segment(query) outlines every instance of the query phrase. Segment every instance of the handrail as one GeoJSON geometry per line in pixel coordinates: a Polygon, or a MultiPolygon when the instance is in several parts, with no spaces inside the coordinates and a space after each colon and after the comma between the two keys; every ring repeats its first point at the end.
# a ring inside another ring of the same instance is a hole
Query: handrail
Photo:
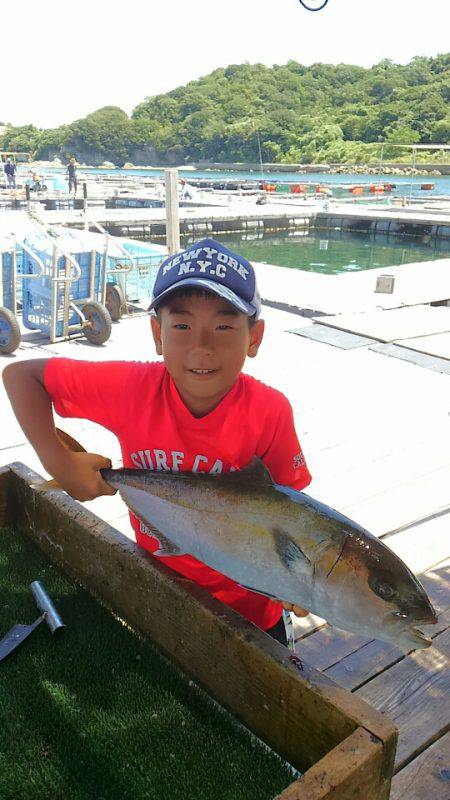
{"type": "Polygon", "coordinates": [[[16,274],[16,277],[21,279],[26,278],[39,278],[44,274],[45,266],[40,257],[35,254],[22,240],[13,233],[9,233],[10,237],[33,259],[37,263],[38,267],[38,272],[34,273],[26,273],[16,274]]]}
{"type": "Polygon", "coordinates": [[[56,238],[51,237],[42,224],[35,220],[34,223],[39,227],[40,231],[55,248],[68,260],[75,272],[75,276],[51,278],[59,282],[74,281],[80,279],[81,275],[81,268],[74,258],[58,243],[56,238]]]}
{"type": "MultiPolygon", "coordinates": [[[[115,274],[122,273],[128,273],[136,269],[136,262],[133,256],[125,249],[121,243],[114,238],[113,241],[116,246],[130,262],[130,267],[128,268],[108,270],[110,272],[115,274]]],[[[94,220],[89,220],[89,224],[93,225],[98,229],[100,233],[104,234],[106,239],[106,249],[110,239],[112,239],[111,235],[105,229],[100,223],[94,220]]]]}

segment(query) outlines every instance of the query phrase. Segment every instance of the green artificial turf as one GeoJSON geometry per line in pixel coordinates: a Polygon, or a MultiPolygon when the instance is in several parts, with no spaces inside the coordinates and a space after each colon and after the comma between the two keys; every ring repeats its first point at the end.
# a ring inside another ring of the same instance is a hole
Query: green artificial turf
{"type": "Polygon", "coordinates": [[[289,768],[207,699],[196,687],[181,678],[180,674],[50,562],[32,544],[12,531],[0,529],[0,639],[15,623],[30,623],[40,616],[28,586],[32,580],[41,579],[68,628],[53,637],[44,621],[0,666],[0,800],[72,800],[182,800],[271,800],[293,780],[289,768]]]}

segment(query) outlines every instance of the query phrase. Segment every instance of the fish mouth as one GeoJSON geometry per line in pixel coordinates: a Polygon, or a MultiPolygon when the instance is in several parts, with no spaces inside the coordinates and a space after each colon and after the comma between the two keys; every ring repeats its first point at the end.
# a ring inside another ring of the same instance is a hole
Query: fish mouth
{"type": "Polygon", "coordinates": [[[430,606],[430,613],[421,618],[414,618],[414,622],[403,630],[403,634],[407,637],[410,642],[414,643],[416,648],[424,648],[428,647],[432,644],[432,640],[430,636],[425,634],[422,630],[415,626],[419,625],[424,626],[437,624],[438,618],[434,609],[430,606]]]}
{"type": "Polygon", "coordinates": [[[432,643],[432,639],[428,636],[425,635],[422,631],[415,627],[411,626],[403,631],[405,638],[409,644],[413,645],[416,649],[429,647],[432,643]]]}
{"type": "Polygon", "coordinates": [[[393,624],[395,632],[395,621],[402,620],[397,628],[400,647],[412,649],[428,648],[432,643],[432,639],[416,626],[419,626],[436,624],[438,620],[435,610],[430,606],[430,610],[426,615],[419,617],[414,616],[409,618],[396,612],[388,615],[387,622],[389,627],[393,624]]]}

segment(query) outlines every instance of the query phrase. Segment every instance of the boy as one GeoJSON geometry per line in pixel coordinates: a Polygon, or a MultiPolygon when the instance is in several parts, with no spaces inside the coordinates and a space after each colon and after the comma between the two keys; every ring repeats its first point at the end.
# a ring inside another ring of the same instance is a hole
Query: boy
{"type": "MultiPolygon", "coordinates": [[[[61,416],[86,418],[105,426],[119,438],[125,468],[221,473],[247,466],[255,455],[264,461],[276,482],[301,490],[311,481],[294,428],[292,410],[285,396],[241,372],[246,357],[256,357],[264,332],[264,322],[259,318],[261,307],[252,264],[212,239],[204,239],[182,252],[165,260],[158,271],[151,306],[151,327],[157,353],[164,357],[164,363],[112,362],[91,363],[59,358],[23,362],[4,368],[4,383],[17,417],[46,470],[78,501],[115,493],[102,479],[98,469],[111,465],[108,459],[96,454],[69,452],[60,442],[54,428],[52,404],[61,416]]],[[[281,604],[244,588],[190,556],[161,557],[168,566],[196,582],[283,643],[286,639],[281,604]]],[[[152,554],[159,546],[151,531],[130,513],[137,542],[152,554]]]]}

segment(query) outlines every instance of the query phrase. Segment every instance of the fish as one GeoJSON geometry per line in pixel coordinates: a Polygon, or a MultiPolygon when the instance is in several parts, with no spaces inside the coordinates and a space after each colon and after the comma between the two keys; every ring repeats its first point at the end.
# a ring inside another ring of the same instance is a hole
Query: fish
{"type": "MultiPolygon", "coordinates": [[[[274,482],[268,470],[261,460],[254,458],[250,465],[242,469],[219,475],[123,468],[101,468],[100,472],[104,481],[117,490],[127,506],[152,532],[160,545],[154,555],[170,557],[188,554],[233,580],[245,588],[276,600],[303,607],[339,629],[388,642],[407,652],[429,646],[433,642],[416,626],[436,624],[437,615],[421,583],[403,561],[383,542],[352,520],[307,494],[274,482]]],[[[65,446],[72,447],[66,434],[65,446]]]]}

